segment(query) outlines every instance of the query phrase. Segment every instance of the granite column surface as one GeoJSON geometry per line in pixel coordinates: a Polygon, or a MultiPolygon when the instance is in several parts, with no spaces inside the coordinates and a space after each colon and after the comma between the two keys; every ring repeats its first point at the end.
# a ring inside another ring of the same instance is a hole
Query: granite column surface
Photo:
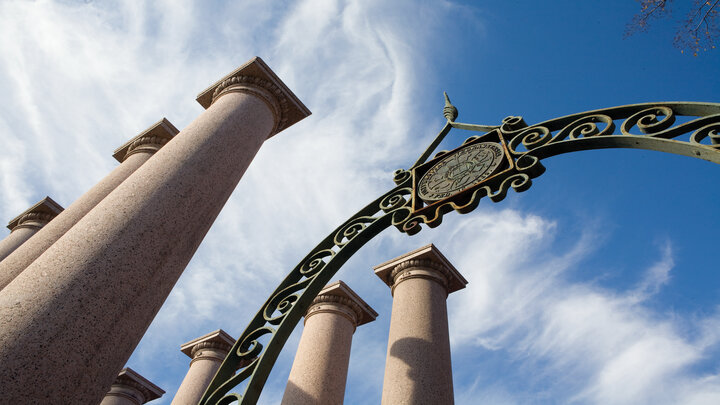
{"type": "MultiPolygon", "coordinates": [[[[0,280],[6,277],[7,271],[2,265],[5,259],[15,251],[59,214],[63,211],[63,208],[49,197],[46,197],[25,211],[9,222],[7,226],[11,233],[0,242],[0,280]]],[[[4,285],[0,281],[0,290],[4,285]]]]}
{"type": "Polygon", "coordinates": [[[223,330],[218,330],[188,342],[181,346],[181,351],[192,359],[190,363],[190,367],[177,392],[171,403],[175,405],[197,404],[200,400],[204,392],[235,342],[233,338],[223,330]]]}
{"type": "Polygon", "coordinates": [[[0,291],[45,251],[122,182],[134,172],[179,131],[166,119],[164,118],[116,150],[113,155],[121,164],[73,203],[33,237],[0,263],[0,291]]]}
{"type": "Polygon", "coordinates": [[[349,363],[352,336],[357,326],[373,321],[378,314],[340,280],[325,287],[312,302],[305,315],[305,324],[282,401],[282,405],[310,405],[343,404],[349,363]]]}
{"type": "Polygon", "coordinates": [[[411,404],[416,405],[453,404],[454,400],[446,299],[449,293],[464,288],[467,282],[445,257],[431,244],[375,267],[376,274],[392,289],[393,301],[382,396],[382,404],[389,405],[411,404]]]}
{"type": "Polygon", "coordinates": [[[0,391],[9,403],[44,402],[63,397],[68,403],[98,403],[142,337],[263,142],[269,137],[310,114],[260,58],[255,58],[202,93],[197,100],[207,109],[105,198],[0,292],[0,356],[4,363],[0,371],[0,391]]]}
{"type": "Polygon", "coordinates": [[[117,376],[110,389],[102,400],[99,405],[141,405],[161,397],[165,392],[154,384],[140,375],[130,368],[124,368],[117,376]]]}

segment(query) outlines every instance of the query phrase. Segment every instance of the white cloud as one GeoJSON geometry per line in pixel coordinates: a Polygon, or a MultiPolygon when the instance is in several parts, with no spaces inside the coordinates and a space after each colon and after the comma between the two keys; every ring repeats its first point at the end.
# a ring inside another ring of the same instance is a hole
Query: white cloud
{"type": "MultiPolygon", "coordinates": [[[[648,268],[637,286],[629,291],[618,291],[592,283],[571,281],[566,272],[580,265],[594,251],[589,246],[597,230],[589,229],[566,253],[555,256],[545,253],[553,244],[555,225],[540,218],[504,211],[497,215],[475,218],[464,221],[469,229],[483,229],[483,234],[473,234],[462,226],[451,238],[476,246],[455,259],[456,265],[470,282],[467,291],[459,291],[449,301],[454,354],[461,356],[481,350],[489,360],[494,357],[489,352],[496,352],[513,366],[516,377],[527,379],[525,386],[513,398],[524,403],[562,402],[588,404],[646,404],[711,403],[718,391],[717,378],[691,369],[695,365],[707,360],[720,340],[714,332],[718,315],[684,319],[672,313],[658,313],[644,303],[669,281],[674,261],[670,241],[661,246],[660,259],[648,268]],[[689,333],[684,329],[689,326],[709,333],[689,333]],[[542,391],[532,395],[534,387],[542,387],[542,391]],[[690,336],[701,336],[701,343],[690,336]]],[[[514,392],[510,381],[497,381],[490,370],[481,366],[468,373],[480,376],[457,389],[458,398],[468,398],[499,393],[514,392]]]]}
{"type": "Polygon", "coordinates": [[[646,272],[643,279],[635,289],[630,294],[635,300],[640,301],[644,300],[658,293],[663,285],[667,284],[670,279],[670,272],[674,265],[672,246],[669,241],[665,241],[662,247],[661,256],[660,260],[651,266],[646,272]]]}

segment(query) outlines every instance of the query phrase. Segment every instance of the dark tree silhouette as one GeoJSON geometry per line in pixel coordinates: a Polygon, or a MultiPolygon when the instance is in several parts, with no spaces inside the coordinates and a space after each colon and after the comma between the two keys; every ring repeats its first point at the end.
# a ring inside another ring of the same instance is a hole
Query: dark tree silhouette
{"type": "Polygon", "coordinates": [[[685,14],[685,19],[675,21],[678,26],[673,43],[682,52],[692,52],[695,57],[699,52],[711,50],[716,48],[715,42],[720,32],[719,26],[720,12],[720,0],[697,0],[678,2],[671,0],[637,0],[640,6],[640,10],[633,18],[631,22],[627,25],[626,36],[632,35],[638,32],[643,32],[647,30],[652,21],[665,18],[673,18],[672,6],[679,6],[685,14]]]}

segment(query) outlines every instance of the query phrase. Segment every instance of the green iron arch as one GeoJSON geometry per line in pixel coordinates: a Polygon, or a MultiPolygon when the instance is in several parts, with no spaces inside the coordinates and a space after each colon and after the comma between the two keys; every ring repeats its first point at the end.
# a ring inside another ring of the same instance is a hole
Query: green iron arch
{"type": "Polygon", "coordinates": [[[444,116],[448,121],[431,144],[412,167],[395,171],[394,180],[396,186],[370,203],[338,227],[317,245],[283,280],[250,322],[229,353],[201,399],[201,405],[252,404],[256,403],[280,350],[314,298],[349,258],[371,239],[390,226],[409,234],[420,232],[422,223],[433,228],[441,223],[443,215],[452,211],[467,213],[475,209],[482,197],[488,197],[494,202],[502,201],[511,187],[518,192],[528,190],[534,178],[546,171],[540,161],[545,158],[576,151],[611,148],[628,148],[660,151],[697,158],[720,164],[720,103],[672,102],[634,104],[584,112],[553,119],[529,126],[518,116],[506,117],[500,125],[490,126],[455,122],[457,111],[445,94],[444,116]],[[429,159],[452,128],[477,132],[456,149],[438,152],[429,159]],[[440,178],[433,185],[450,190],[430,198],[418,190],[432,183],[425,178],[440,178]],[[231,393],[238,388],[242,389],[243,394],[231,393]]]}

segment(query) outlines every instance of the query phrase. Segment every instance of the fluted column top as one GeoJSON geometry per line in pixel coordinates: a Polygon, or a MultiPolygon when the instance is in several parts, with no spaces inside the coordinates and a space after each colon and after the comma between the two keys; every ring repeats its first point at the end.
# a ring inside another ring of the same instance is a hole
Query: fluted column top
{"type": "Polygon", "coordinates": [[[176,135],[180,131],[164,117],[161,120],[152,125],[147,129],[136,136],[114,151],[113,157],[121,163],[129,156],[137,152],[150,150],[154,152],[161,148],[165,144],[176,135]]]}
{"type": "Polygon", "coordinates": [[[28,227],[39,229],[63,211],[63,207],[49,197],[46,197],[41,200],[13,219],[8,223],[7,227],[11,232],[17,228],[28,227]]]}
{"type": "Polygon", "coordinates": [[[416,277],[433,279],[443,285],[446,289],[448,294],[464,288],[467,284],[467,281],[449,261],[433,244],[429,244],[388,261],[373,267],[375,273],[383,282],[394,290],[396,285],[405,280],[416,277]]]}
{"type": "Polygon", "coordinates": [[[309,110],[297,97],[277,76],[259,56],[252,59],[215,83],[199,94],[196,99],[198,103],[206,109],[214,102],[223,95],[237,90],[242,87],[259,89],[261,91],[253,93],[268,103],[276,118],[275,127],[269,137],[293,125],[311,114],[309,110]]]}
{"type": "Polygon", "coordinates": [[[349,314],[342,313],[343,316],[350,315],[351,321],[356,327],[375,320],[378,314],[373,309],[342,281],[338,281],[328,285],[322,290],[311,303],[305,314],[306,319],[315,314],[334,310],[325,304],[337,304],[350,310],[349,314]]]}
{"type": "Polygon", "coordinates": [[[133,389],[139,392],[143,398],[138,398],[140,404],[144,404],[145,403],[161,397],[166,392],[130,368],[126,366],[118,375],[113,384],[114,386],[119,385],[133,389]]]}

